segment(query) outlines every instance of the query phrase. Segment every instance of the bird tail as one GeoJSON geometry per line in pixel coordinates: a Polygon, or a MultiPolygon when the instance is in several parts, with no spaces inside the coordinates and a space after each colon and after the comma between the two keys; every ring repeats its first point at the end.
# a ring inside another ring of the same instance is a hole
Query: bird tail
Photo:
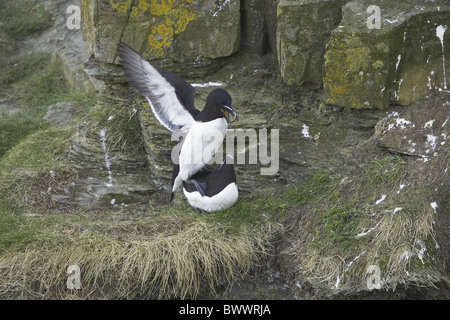
{"type": "Polygon", "coordinates": [[[179,170],[180,169],[178,164],[174,164],[173,166],[172,179],[172,183],[171,187],[172,187],[170,199],[170,204],[172,203],[174,196],[174,191],[176,190],[175,183],[176,179],[178,178],[179,170]]]}
{"type": "Polygon", "coordinates": [[[182,185],[182,181],[183,181],[181,177],[178,175],[175,179],[173,183],[172,189],[172,193],[176,191],[177,188],[181,185],[182,185]]]}
{"type": "Polygon", "coordinates": [[[174,181],[173,184],[170,198],[170,202],[169,203],[171,204],[174,197],[175,192],[178,187],[182,184],[182,180],[181,177],[177,176],[174,181]]]}

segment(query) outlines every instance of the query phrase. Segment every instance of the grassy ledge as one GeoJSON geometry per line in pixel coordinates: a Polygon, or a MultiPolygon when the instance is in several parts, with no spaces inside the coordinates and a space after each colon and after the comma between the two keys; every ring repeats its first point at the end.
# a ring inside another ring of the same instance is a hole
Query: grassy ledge
{"type": "MultiPolygon", "coordinates": [[[[381,272],[380,285],[381,289],[392,290],[399,286],[434,286],[448,281],[439,261],[434,258],[438,246],[433,225],[436,214],[426,196],[410,186],[407,190],[402,182],[406,179],[406,172],[413,172],[407,167],[414,164],[410,158],[408,163],[399,156],[385,155],[387,156],[369,161],[359,174],[352,172],[345,175],[329,175],[328,180],[323,177],[326,172],[319,173],[320,179],[323,183],[320,192],[306,199],[304,192],[298,197],[300,203],[291,211],[287,224],[294,226],[289,230],[292,246],[284,253],[293,257],[292,268],[286,272],[294,277],[300,275],[325,296],[332,297],[342,294],[355,294],[368,291],[367,282],[372,273],[368,272],[371,266],[377,266],[381,272]],[[300,217],[299,222],[294,224],[293,217],[300,217]]],[[[317,175],[312,181],[317,180],[317,175]]]]}

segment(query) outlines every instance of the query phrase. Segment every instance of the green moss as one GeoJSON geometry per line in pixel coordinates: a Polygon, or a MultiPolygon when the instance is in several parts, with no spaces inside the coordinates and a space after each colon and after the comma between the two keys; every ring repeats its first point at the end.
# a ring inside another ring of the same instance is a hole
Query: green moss
{"type": "Polygon", "coordinates": [[[380,69],[384,67],[384,65],[383,61],[378,60],[376,61],[371,65],[376,69],[380,69]]]}
{"type": "Polygon", "coordinates": [[[18,56],[14,56],[7,64],[2,66],[2,72],[0,76],[0,85],[4,85],[11,84],[18,81],[23,79],[28,76],[29,76],[38,70],[42,70],[48,63],[49,59],[49,55],[45,53],[32,53],[18,56]]]}
{"type": "Polygon", "coordinates": [[[62,129],[50,127],[49,128],[38,130],[30,135],[8,151],[8,152],[0,162],[0,192],[2,196],[0,199],[0,210],[15,211],[22,212],[28,209],[35,211],[42,209],[46,210],[46,205],[50,204],[48,189],[51,188],[57,191],[61,191],[67,188],[71,187],[70,182],[78,175],[73,166],[68,161],[61,159],[63,155],[67,150],[70,145],[70,139],[75,129],[69,128],[62,129]],[[38,208],[40,204],[42,208],[38,208]]]}
{"type": "Polygon", "coordinates": [[[83,92],[76,88],[71,86],[66,80],[60,65],[58,61],[53,59],[47,54],[46,56],[47,62],[40,68],[30,70],[33,71],[21,80],[12,84],[14,97],[20,101],[26,112],[33,112],[33,110],[38,110],[42,113],[47,113],[47,106],[63,101],[71,101],[76,102],[79,107],[77,116],[86,112],[95,102],[95,95],[91,92],[83,92]]]}
{"type": "Polygon", "coordinates": [[[358,72],[358,73],[362,70],[366,70],[368,67],[368,63],[370,60],[370,49],[367,47],[358,47],[356,48],[351,48],[347,50],[345,57],[346,61],[346,65],[349,71],[352,72],[358,72]]]}
{"type": "Polygon", "coordinates": [[[4,66],[6,70],[2,88],[14,97],[14,103],[22,106],[22,111],[11,115],[3,115],[0,119],[0,191],[2,195],[0,199],[0,209],[10,212],[22,212],[31,209],[38,210],[38,206],[45,210],[51,203],[48,188],[64,192],[64,189],[71,188],[70,182],[77,174],[71,164],[61,158],[69,147],[74,128],[52,128],[43,118],[49,105],[62,101],[74,101],[79,103],[81,112],[93,103],[93,98],[91,94],[80,93],[70,87],[64,79],[59,64],[47,54],[40,53],[21,56],[14,58],[17,72],[7,71],[12,65],[4,66]]]}
{"type": "Polygon", "coordinates": [[[346,38],[335,37],[330,41],[331,45],[327,47],[325,66],[327,71],[324,78],[324,87],[326,90],[326,103],[331,104],[336,104],[350,106],[354,108],[362,108],[364,102],[360,100],[360,92],[353,89],[359,84],[363,84],[364,80],[360,75],[360,71],[364,73],[368,70],[371,52],[370,48],[364,45],[359,37],[354,35],[349,36],[346,38]]]}
{"type": "MultiPolygon", "coordinates": [[[[21,112],[11,115],[3,115],[0,119],[0,160],[8,150],[24,138],[30,133],[41,128],[45,125],[42,119],[46,111],[46,106],[43,105],[43,99],[46,94],[46,88],[42,93],[41,88],[50,84],[45,82],[48,80],[54,85],[53,81],[50,77],[55,77],[55,81],[62,80],[53,73],[47,71],[49,54],[31,54],[12,59],[13,64],[6,65],[1,75],[0,84],[5,91],[18,98],[25,110],[21,112]]],[[[64,82],[59,81],[60,88],[64,87],[64,82]]],[[[19,102],[14,103],[19,104],[19,102]]]]}
{"type": "Polygon", "coordinates": [[[7,174],[14,170],[16,171],[25,170],[30,170],[32,171],[41,170],[45,171],[50,170],[61,163],[56,157],[63,154],[69,145],[70,138],[75,129],[73,128],[63,128],[49,127],[35,132],[24,139],[12,149],[7,154],[0,162],[0,174],[7,174]]]}
{"type": "Polygon", "coordinates": [[[62,244],[69,244],[73,241],[55,230],[58,229],[64,229],[62,225],[71,226],[76,226],[81,230],[88,227],[93,224],[92,220],[85,216],[65,215],[27,216],[6,211],[0,207],[0,259],[3,254],[10,252],[18,252],[23,251],[32,246],[36,246],[42,248],[56,247],[62,244]]]}
{"type": "Polygon", "coordinates": [[[331,39],[327,46],[325,65],[324,88],[324,97],[327,104],[334,104],[346,107],[357,108],[385,108],[389,105],[390,91],[386,90],[390,85],[390,78],[393,75],[389,73],[388,63],[394,59],[394,47],[389,48],[386,42],[389,42],[396,37],[386,38],[385,34],[371,34],[370,36],[353,32],[345,32],[343,28],[341,32],[333,32],[331,39]]]}

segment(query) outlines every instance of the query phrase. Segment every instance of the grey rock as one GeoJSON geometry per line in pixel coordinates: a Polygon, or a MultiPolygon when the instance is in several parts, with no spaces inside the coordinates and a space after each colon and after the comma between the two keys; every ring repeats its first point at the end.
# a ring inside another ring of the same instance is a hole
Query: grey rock
{"type": "Polygon", "coordinates": [[[321,1],[315,0],[298,1],[284,0],[278,4],[277,15],[277,52],[280,69],[284,82],[290,85],[301,85],[305,83],[310,83],[321,84],[323,75],[325,48],[328,41],[334,28],[339,25],[342,17],[341,8],[349,0],[325,0],[321,1]]]}
{"type": "Polygon", "coordinates": [[[328,103],[353,108],[372,108],[385,109],[391,104],[408,105],[423,98],[434,91],[445,88],[449,73],[444,69],[448,69],[448,63],[443,63],[443,56],[447,62],[450,58],[449,49],[443,53],[443,48],[450,38],[450,32],[439,32],[447,27],[450,16],[450,6],[447,1],[426,1],[418,5],[416,1],[411,0],[398,2],[386,1],[376,2],[380,12],[380,29],[370,27],[372,11],[368,10],[374,3],[368,0],[350,2],[343,7],[342,22],[333,30],[331,38],[327,45],[324,79],[324,100],[328,103]],[[442,34],[442,44],[437,34],[442,34]]]}
{"type": "Polygon", "coordinates": [[[392,152],[425,158],[438,156],[442,153],[448,152],[450,141],[450,111],[449,94],[441,93],[432,96],[415,103],[410,108],[391,112],[377,124],[377,144],[381,147],[388,149],[392,152]]]}
{"type": "Polygon", "coordinates": [[[82,205],[89,204],[109,204],[113,205],[134,203],[142,201],[157,190],[151,178],[151,172],[147,164],[144,151],[138,137],[134,137],[132,133],[119,131],[127,131],[122,125],[126,125],[130,131],[139,126],[138,122],[123,109],[110,116],[109,111],[114,112],[113,106],[105,111],[103,106],[96,106],[91,110],[91,114],[84,118],[72,140],[72,145],[67,156],[78,172],[78,178],[75,182],[78,188],[77,194],[69,197],[56,199],[62,202],[69,201],[82,205]],[[131,137],[118,143],[117,137],[129,133],[131,137]]]}
{"type": "Polygon", "coordinates": [[[101,63],[114,63],[117,56],[116,49],[119,41],[123,41],[141,53],[147,55],[150,60],[159,59],[166,60],[170,63],[176,62],[193,66],[210,63],[214,59],[231,55],[239,50],[240,30],[240,0],[208,0],[188,1],[184,0],[165,2],[158,4],[147,1],[140,1],[139,5],[134,1],[114,4],[107,1],[99,0],[95,1],[82,3],[83,31],[87,44],[88,52],[101,63]]]}
{"type": "Polygon", "coordinates": [[[46,116],[44,116],[44,120],[48,121],[51,124],[55,126],[62,126],[69,125],[72,121],[78,106],[75,102],[59,102],[49,106],[46,116]]]}
{"type": "Polygon", "coordinates": [[[4,114],[8,115],[12,115],[17,113],[21,111],[21,109],[9,103],[0,103],[0,115],[4,114]]]}
{"type": "Polygon", "coordinates": [[[278,0],[244,0],[241,10],[243,13],[241,22],[243,33],[241,41],[244,49],[257,54],[276,53],[276,34],[277,26],[276,13],[278,0]]]}

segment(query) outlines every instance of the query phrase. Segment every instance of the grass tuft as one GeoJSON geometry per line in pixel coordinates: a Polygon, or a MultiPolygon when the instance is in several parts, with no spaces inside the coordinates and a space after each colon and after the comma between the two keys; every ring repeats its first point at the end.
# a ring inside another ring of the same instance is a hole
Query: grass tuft
{"type": "Polygon", "coordinates": [[[324,242],[328,245],[337,246],[343,251],[354,249],[357,245],[357,230],[362,213],[355,209],[348,206],[342,207],[333,207],[322,215],[321,222],[324,227],[324,232],[322,242],[324,242]]]}
{"type": "Polygon", "coordinates": [[[379,184],[384,183],[392,185],[400,179],[405,172],[405,163],[400,156],[388,156],[378,160],[376,159],[372,160],[366,172],[366,176],[365,176],[368,186],[373,187],[377,187],[379,184]]]}
{"type": "Polygon", "coordinates": [[[90,109],[86,117],[86,122],[88,123],[87,132],[87,136],[97,137],[100,131],[106,129],[106,139],[108,147],[112,150],[115,150],[122,154],[139,153],[143,147],[143,143],[140,130],[140,125],[137,114],[137,109],[116,101],[101,101],[99,100],[95,106],[90,109]]]}
{"type": "Polygon", "coordinates": [[[297,184],[287,187],[282,196],[281,200],[284,202],[291,203],[297,205],[301,205],[305,204],[312,199],[319,197],[328,197],[332,196],[332,192],[336,187],[336,183],[337,177],[328,172],[324,170],[320,170],[314,174],[314,175],[308,182],[301,184],[297,184]]]}
{"type": "Polygon", "coordinates": [[[318,179],[323,173],[314,178],[303,187],[297,186],[289,192],[308,189],[304,188],[315,181],[326,181],[315,196],[309,198],[302,192],[299,198],[302,205],[294,208],[297,213],[291,212],[289,216],[300,216],[299,221],[289,230],[295,234],[293,244],[285,253],[293,257],[292,269],[287,272],[302,276],[317,290],[329,296],[345,293],[350,294],[368,290],[365,280],[371,275],[366,273],[369,267],[374,265],[380,268],[381,276],[381,288],[388,290],[395,289],[398,285],[433,286],[442,281],[446,281],[439,263],[432,259],[436,244],[434,225],[435,214],[429,203],[414,195],[414,188],[398,191],[400,181],[404,181],[407,164],[401,157],[389,155],[378,160],[372,160],[367,166],[363,174],[349,174],[343,179],[336,175],[318,179]],[[383,202],[378,202],[380,195],[384,195],[383,202]]]}
{"type": "Polygon", "coordinates": [[[5,33],[13,39],[19,39],[29,35],[35,34],[52,25],[52,19],[50,14],[46,12],[44,7],[36,0],[25,0],[19,1],[3,0],[0,4],[0,33],[5,33]]]}

